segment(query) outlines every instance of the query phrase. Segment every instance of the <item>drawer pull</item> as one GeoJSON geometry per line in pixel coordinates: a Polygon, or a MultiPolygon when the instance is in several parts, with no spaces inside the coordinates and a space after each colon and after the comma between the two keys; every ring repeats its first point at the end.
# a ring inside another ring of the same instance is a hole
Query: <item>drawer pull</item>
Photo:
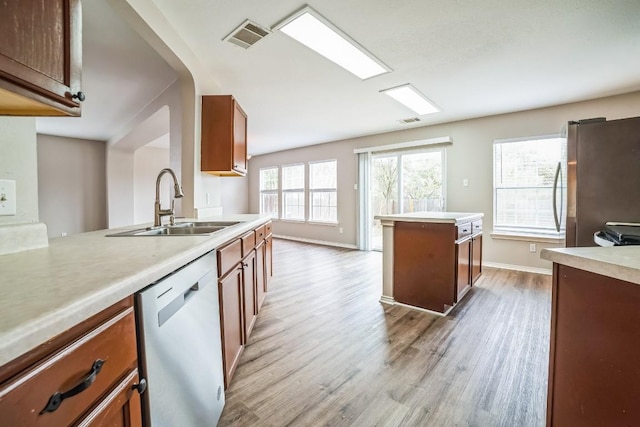
{"type": "Polygon", "coordinates": [[[132,390],[137,390],[139,394],[143,394],[145,392],[147,385],[147,383],[145,379],[141,379],[139,383],[137,384],[132,385],[132,390]]]}
{"type": "Polygon", "coordinates": [[[104,360],[97,359],[93,364],[90,372],[86,378],[83,381],[73,388],[63,393],[57,392],[51,396],[45,408],[39,413],[42,414],[49,412],[53,412],[57,410],[61,404],[63,400],[76,395],[82,392],[91,386],[100,372],[102,367],[105,362],[104,360]]]}

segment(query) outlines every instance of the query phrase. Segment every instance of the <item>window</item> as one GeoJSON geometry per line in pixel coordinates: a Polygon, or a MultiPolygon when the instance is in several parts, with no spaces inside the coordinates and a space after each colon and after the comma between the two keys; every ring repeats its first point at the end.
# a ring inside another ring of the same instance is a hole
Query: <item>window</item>
{"type": "Polygon", "coordinates": [[[278,167],[272,167],[270,168],[260,169],[260,213],[266,214],[270,214],[272,218],[278,218],[278,189],[279,191],[278,167]]]}
{"type": "Polygon", "coordinates": [[[297,164],[299,165],[282,166],[282,182],[283,204],[282,218],[285,219],[304,221],[305,217],[305,164],[297,164]]]}
{"type": "Polygon", "coordinates": [[[337,222],[337,160],[310,163],[309,166],[310,220],[317,222],[337,222]]]}
{"type": "MultiPolygon", "coordinates": [[[[524,140],[498,141],[494,142],[494,230],[525,234],[560,235],[556,229],[556,220],[554,216],[554,189],[558,167],[566,164],[566,138],[548,136],[547,137],[531,138],[524,140]]],[[[565,210],[566,179],[558,179],[556,197],[557,212],[565,210]]],[[[564,215],[558,215],[561,222],[560,233],[564,233],[564,215]]]]}

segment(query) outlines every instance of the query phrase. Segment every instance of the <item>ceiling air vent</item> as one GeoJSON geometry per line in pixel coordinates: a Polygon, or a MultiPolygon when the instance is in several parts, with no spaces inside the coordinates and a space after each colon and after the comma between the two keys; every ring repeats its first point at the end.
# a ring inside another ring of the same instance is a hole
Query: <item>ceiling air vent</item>
{"type": "Polygon", "coordinates": [[[246,21],[224,38],[223,41],[227,41],[245,49],[246,49],[252,46],[270,33],[270,31],[247,19],[246,21]]]}
{"type": "Polygon", "coordinates": [[[420,122],[421,120],[420,118],[416,117],[412,118],[403,119],[399,120],[401,123],[406,124],[417,122],[420,122]]]}

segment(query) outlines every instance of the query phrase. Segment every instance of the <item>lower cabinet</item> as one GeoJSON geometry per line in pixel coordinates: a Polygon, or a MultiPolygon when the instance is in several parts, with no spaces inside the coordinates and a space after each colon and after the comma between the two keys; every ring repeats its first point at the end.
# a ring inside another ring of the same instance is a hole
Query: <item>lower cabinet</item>
{"type": "Polygon", "coordinates": [[[482,272],[482,234],[480,233],[472,236],[471,251],[471,284],[475,283],[479,278],[482,272]]]}
{"type": "Polygon", "coordinates": [[[638,366],[640,359],[640,285],[559,264],[554,264],[553,271],[547,410],[547,426],[640,426],[640,370],[638,366]]]}
{"type": "Polygon", "coordinates": [[[257,298],[256,281],[257,277],[256,258],[256,253],[255,249],[251,248],[248,253],[242,261],[243,275],[244,324],[244,335],[245,339],[243,343],[246,343],[246,340],[250,334],[257,318],[257,298]]]}
{"type": "Polygon", "coordinates": [[[239,361],[242,352],[244,348],[243,291],[244,284],[242,267],[239,264],[219,280],[219,296],[221,328],[221,335],[223,355],[223,363],[225,379],[225,389],[227,388],[239,361]]]}
{"type": "Polygon", "coordinates": [[[257,319],[257,315],[265,300],[268,280],[271,273],[271,234],[265,234],[272,229],[269,222],[217,249],[218,259],[219,295],[224,374],[225,378],[225,390],[229,385],[232,377],[238,364],[243,350],[257,319]]]}
{"type": "Polygon", "coordinates": [[[265,255],[264,259],[265,265],[265,291],[267,291],[269,282],[273,275],[273,267],[272,254],[273,246],[272,248],[273,242],[272,235],[268,234],[265,240],[265,255]]]}
{"type": "Polygon", "coordinates": [[[132,297],[127,299],[96,315],[19,358],[0,368],[0,419],[3,426],[65,426],[69,425],[96,426],[109,425],[140,426],[142,422],[139,393],[145,391],[144,383],[138,378],[136,332],[132,297]]]}
{"type": "Polygon", "coordinates": [[[471,287],[471,268],[472,246],[472,239],[468,237],[456,244],[456,295],[455,302],[459,302],[462,298],[471,287]]]}
{"type": "Polygon", "coordinates": [[[264,240],[257,245],[255,250],[256,270],[256,296],[257,310],[259,311],[263,304],[266,296],[267,276],[265,268],[267,267],[265,261],[267,256],[266,251],[267,246],[264,240]]]}
{"type": "Polygon", "coordinates": [[[452,223],[398,222],[394,224],[393,298],[398,302],[438,312],[445,313],[463,298],[480,275],[481,269],[481,221],[456,225],[452,223]]]}

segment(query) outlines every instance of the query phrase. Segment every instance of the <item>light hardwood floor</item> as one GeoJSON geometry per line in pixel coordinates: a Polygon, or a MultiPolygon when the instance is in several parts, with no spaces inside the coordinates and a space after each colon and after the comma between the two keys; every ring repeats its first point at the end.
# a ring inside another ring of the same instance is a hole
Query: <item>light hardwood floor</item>
{"type": "Polygon", "coordinates": [[[274,239],[274,274],[266,300],[226,396],[226,404],[219,426],[543,426],[545,422],[551,292],[551,276],[487,268],[467,297],[446,318],[396,306],[386,306],[378,302],[381,292],[381,253],[338,249],[274,239]]]}

